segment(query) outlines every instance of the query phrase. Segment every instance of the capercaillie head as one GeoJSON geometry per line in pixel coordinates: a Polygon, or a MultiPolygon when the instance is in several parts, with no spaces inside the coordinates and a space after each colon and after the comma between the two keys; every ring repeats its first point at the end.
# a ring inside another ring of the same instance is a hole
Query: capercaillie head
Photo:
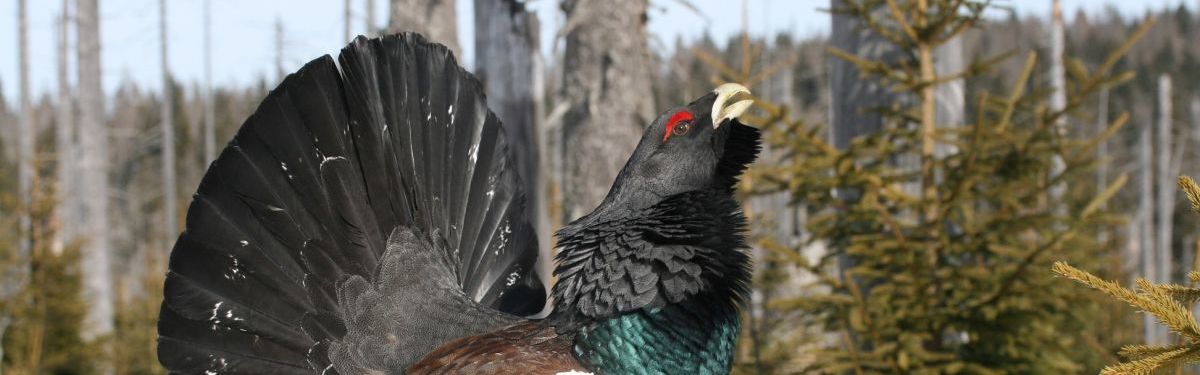
{"type": "Polygon", "coordinates": [[[742,85],[727,83],[683,106],[668,109],[659,115],[645,130],[634,152],[616,178],[607,196],[591,216],[612,209],[637,209],[647,207],[675,194],[708,189],[731,189],[748,164],[754,160],[759,150],[759,132],[755,128],[742,124],[738,118],[752,103],[749,90],[742,85]]]}
{"type": "Polygon", "coordinates": [[[625,373],[629,371],[710,372],[728,371],[740,321],[738,309],[745,297],[750,278],[749,259],[745,252],[745,218],[732,194],[738,178],[759,153],[759,131],[740,122],[738,118],[752,103],[746,87],[727,83],[684,106],[668,109],[650,124],[604,200],[594,211],[559,230],[554,309],[548,321],[562,333],[575,333],[575,356],[590,367],[608,373],[625,373]]]}

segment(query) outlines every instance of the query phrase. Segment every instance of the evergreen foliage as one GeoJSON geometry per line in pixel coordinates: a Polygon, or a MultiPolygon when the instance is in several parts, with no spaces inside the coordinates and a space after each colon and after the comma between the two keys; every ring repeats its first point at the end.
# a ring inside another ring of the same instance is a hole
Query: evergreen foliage
{"type": "MultiPolygon", "coordinates": [[[[1139,310],[1154,317],[1159,322],[1179,336],[1180,342],[1175,345],[1160,346],[1146,345],[1128,345],[1121,348],[1120,355],[1125,361],[1104,368],[1100,373],[1104,375],[1129,374],[1150,374],[1159,368],[1176,369],[1188,364],[1200,363],[1200,325],[1191,311],[1200,299],[1200,272],[1192,271],[1188,273],[1189,285],[1169,283],[1156,284],[1142,278],[1136,278],[1137,290],[1122,287],[1119,283],[1108,281],[1060,261],[1053,264],[1052,269],[1057,274],[1098,290],[1139,310]]],[[[1179,177],[1179,184],[1196,212],[1200,212],[1200,187],[1189,177],[1179,177]]]]}
{"type": "Polygon", "coordinates": [[[164,275],[156,271],[165,268],[165,262],[162,256],[158,256],[153,247],[147,246],[148,251],[144,251],[143,261],[146,265],[147,272],[140,277],[129,280],[129,286],[118,286],[116,296],[122,303],[118,305],[116,313],[115,333],[113,339],[114,358],[113,362],[116,373],[121,374],[139,375],[164,374],[164,370],[157,360],[157,324],[164,279],[164,275]]]}
{"type": "Polygon", "coordinates": [[[861,108],[885,116],[885,130],[856,139],[845,150],[834,147],[820,129],[788,118],[786,107],[760,102],[767,116],[769,148],[784,151],[778,160],[762,163],[749,180],[756,193],[789,192],[794,204],[808,206],[811,216],[807,226],[812,242],[827,245],[830,251],[815,261],[800,255],[799,248],[772,245],[778,258],[807,269],[818,276],[809,286],[830,292],[777,300],[774,307],[805,311],[833,335],[835,343],[811,353],[806,371],[829,373],[1075,373],[1098,366],[1102,358],[1079,358],[1100,342],[1092,325],[1112,309],[1096,299],[1070,291],[1061,281],[1036,270],[1063,259],[1090,265],[1104,260],[1107,248],[1096,241],[1095,230],[1116,222],[1117,217],[1104,210],[1105,202],[1120,190],[1126,179],[1121,176],[1090,200],[1069,193],[1064,199],[1052,199],[1051,190],[1071,184],[1091,183],[1094,148],[1127,123],[1124,115],[1091,137],[1067,136],[1053,124],[1070,114],[1101,89],[1131,79],[1132,72],[1111,73],[1114,65],[1151,23],[1147,22],[1092,70],[1078,60],[1068,60],[1067,108],[1060,112],[1046,108],[1048,91],[1032,79],[1038,60],[1036,53],[1027,54],[1022,68],[1002,94],[979,90],[968,94],[973,111],[964,124],[936,124],[934,88],[950,80],[985,76],[1011,53],[981,58],[960,72],[935,72],[930,51],[974,26],[990,3],[983,1],[919,1],[849,0],[832,10],[855,18],[906,54],[897,61],[876,61],[833,49],[832,54],[855,65],[864,77],[878,80],[904,98],[888,108],[861,108]],[[1058,156],[1066,168],[1055,174],[1051,162],[1058,156]]]}
{"type": "MultiPolygon", "coordinates": [[[[89,343],[81,341],[80,332],[87,306],[81,298],[82,282],[79,269],[79,247],[77,243],[63,248],[61,252],[54,252],[51,244],[56,228],[50,221],[55,202],[53,189],[46,190],[42,180],[35,179],[33,186],[33,205],[29,208],[33,222],[32,242],[28,259],[24,260],[14,256],[15,237],[0,234],[0,253],[4,254],[5,270],[17,270],[9,266],[21,267],[24,280],[17,283],[20,287],[11,299],[0,301],[0,310],[11,318],[11,323],[3,338],[4,357],[0,367],[5,374],[87,374],[95,372],[95,364],[106,359],[95,350],[105,338],[89,343]]],[[[4,218],[2,233],[16,234],[15,214],[4,218]]],[[[6,211],[25,209],[17,206],[11,196],[4,196],[6,211]]],[[[6,277],[5,282],[13,282],[12,278],[6,277]]]]}

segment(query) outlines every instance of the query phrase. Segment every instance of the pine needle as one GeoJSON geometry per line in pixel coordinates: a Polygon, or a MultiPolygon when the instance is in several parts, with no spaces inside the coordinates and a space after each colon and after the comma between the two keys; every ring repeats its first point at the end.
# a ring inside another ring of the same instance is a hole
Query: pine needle
{"type": "Polygon", "coordinates": [[[1149,375],[1156,369],[1177,358],[1186,356],[1192,349],[1185,347],[1176,347],[1165,350],[1160,353],[1137,360],[1123,363],[1113,366],[1108,366],[1101,370],[1100,375],[1149,375]]]}
{"type": "MultiPolygon", "coordinates": [[[[1186,176],[1179,176],[1178,183],[1190,202],[1194,211],[1200,212],[1200,186],[1198,186],[1194,180],[1186,176]]],[[[1197,281],[1194,278],[1193,281],[1197,281]]]]}

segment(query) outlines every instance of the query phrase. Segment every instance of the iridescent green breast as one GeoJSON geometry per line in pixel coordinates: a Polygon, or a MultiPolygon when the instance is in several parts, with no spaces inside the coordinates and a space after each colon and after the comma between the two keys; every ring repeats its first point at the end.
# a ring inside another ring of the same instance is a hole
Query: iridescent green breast
{"type": "Polygon", "coordinates": [[[726,374],[730,371],[732,356],[736,347],[740,318],[735,309],[726,303],[704,305],[699,302],[680,305],[672,305],[656,311],[641,310],[597,322],[581,331],[575,342],[575,357],[599,374],[726,374]]]}

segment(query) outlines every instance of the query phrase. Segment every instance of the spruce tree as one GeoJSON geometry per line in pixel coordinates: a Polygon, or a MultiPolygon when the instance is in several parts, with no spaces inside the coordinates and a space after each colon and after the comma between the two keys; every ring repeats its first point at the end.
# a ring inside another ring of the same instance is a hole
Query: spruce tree
{"type": "MultiPolygon", "coordinates": [[[[1090,273],[1071,266],[1064,262],[1055,262],[1051,268],[1059,275],[1076,281],[1128,304],[1152,317],[1165,328],[1178,335],[1179,339],[1172,345],[1125,345],[1120,351],[1123,362],[1103,368],[1101,375],[1132,374],[1150,374],[1159,369],[1179,369],[1184,365],[1200,363],[1200,324],[1196,320],[1193,310],[1200,298],[1200,272],[1194,271],[1189,272],[1187,285],[1166,282],[1157,284],[1143,278],[1136,278],[1137,289],[1133,290],[1123,287],[1118,283],[1105,280],[1090,273]]],[[[1195,181],[1187,177],[1180,177],[1178,183],[1190,202],[1194,211],[1200,212],[1200,188],[1195,181]]]]}
{"type": "Polygon", "coordinates": [[[782,151],[776,160],[762,163],[747,182],[756,193],[789,192],[795,205],[808,206],[810,242],[801,246],[825,245],[829,251],[815,260],[801,255],[800,248],[776,247],[775,256],[816,273],[812,287],[827,292],[776,301],[776,308],[804,311],[830,334],[828,344],[808,356],[805,371],[828,373],[1069,373],[1097,367],[1102,358],[1078,358],[1090,344],[1091,326],[1111,309],[1092,296],[1082,295],[1043,271],[1055,260],[1069,260],[1091,267],[1110,252],[1096,240],[1096,230],[1117,221],[1103,206],[1127,180],[1119,176],[1092,198],[1072,191],[1057,199],[1061,187],[1094,183],[1095,147],[1127,123],[1128,116],[1119,116],[1101,131],[1066,135],[1055,126],[1059,119],[1073,115],[1099,91],[1130,79],[1131,73],[1112,73],[1113,65],[1146,29],[1149,21],[1098,65],[1090,69],[1077,59],[1066,59],[1066,105],[1057,110],[1048,106],[1049,89],[1034,76],[1039,57],[1034,53],[1023,54],[1025,66],[1001,93],[981,91],[967,93],[971,111],[959,124],[938,124],[935,90],[947,81],[987,78],[997,63],[1018,54],[1004,54],[969,63],[962,71],[936,71],[933,50],[979,23],[990,2],[945,0],[845,0],[831,10],[853,18],[904,53],[882,60],[831,49],[831,54],[854,65],[863,79],[876,79],[899,98],[890,105],[860,108],[883,116],[884,129],[855,139],[843,148],[834,147],[821,128],[788,119],[787,108],[760,101],[769,147],[782,151]]]}

